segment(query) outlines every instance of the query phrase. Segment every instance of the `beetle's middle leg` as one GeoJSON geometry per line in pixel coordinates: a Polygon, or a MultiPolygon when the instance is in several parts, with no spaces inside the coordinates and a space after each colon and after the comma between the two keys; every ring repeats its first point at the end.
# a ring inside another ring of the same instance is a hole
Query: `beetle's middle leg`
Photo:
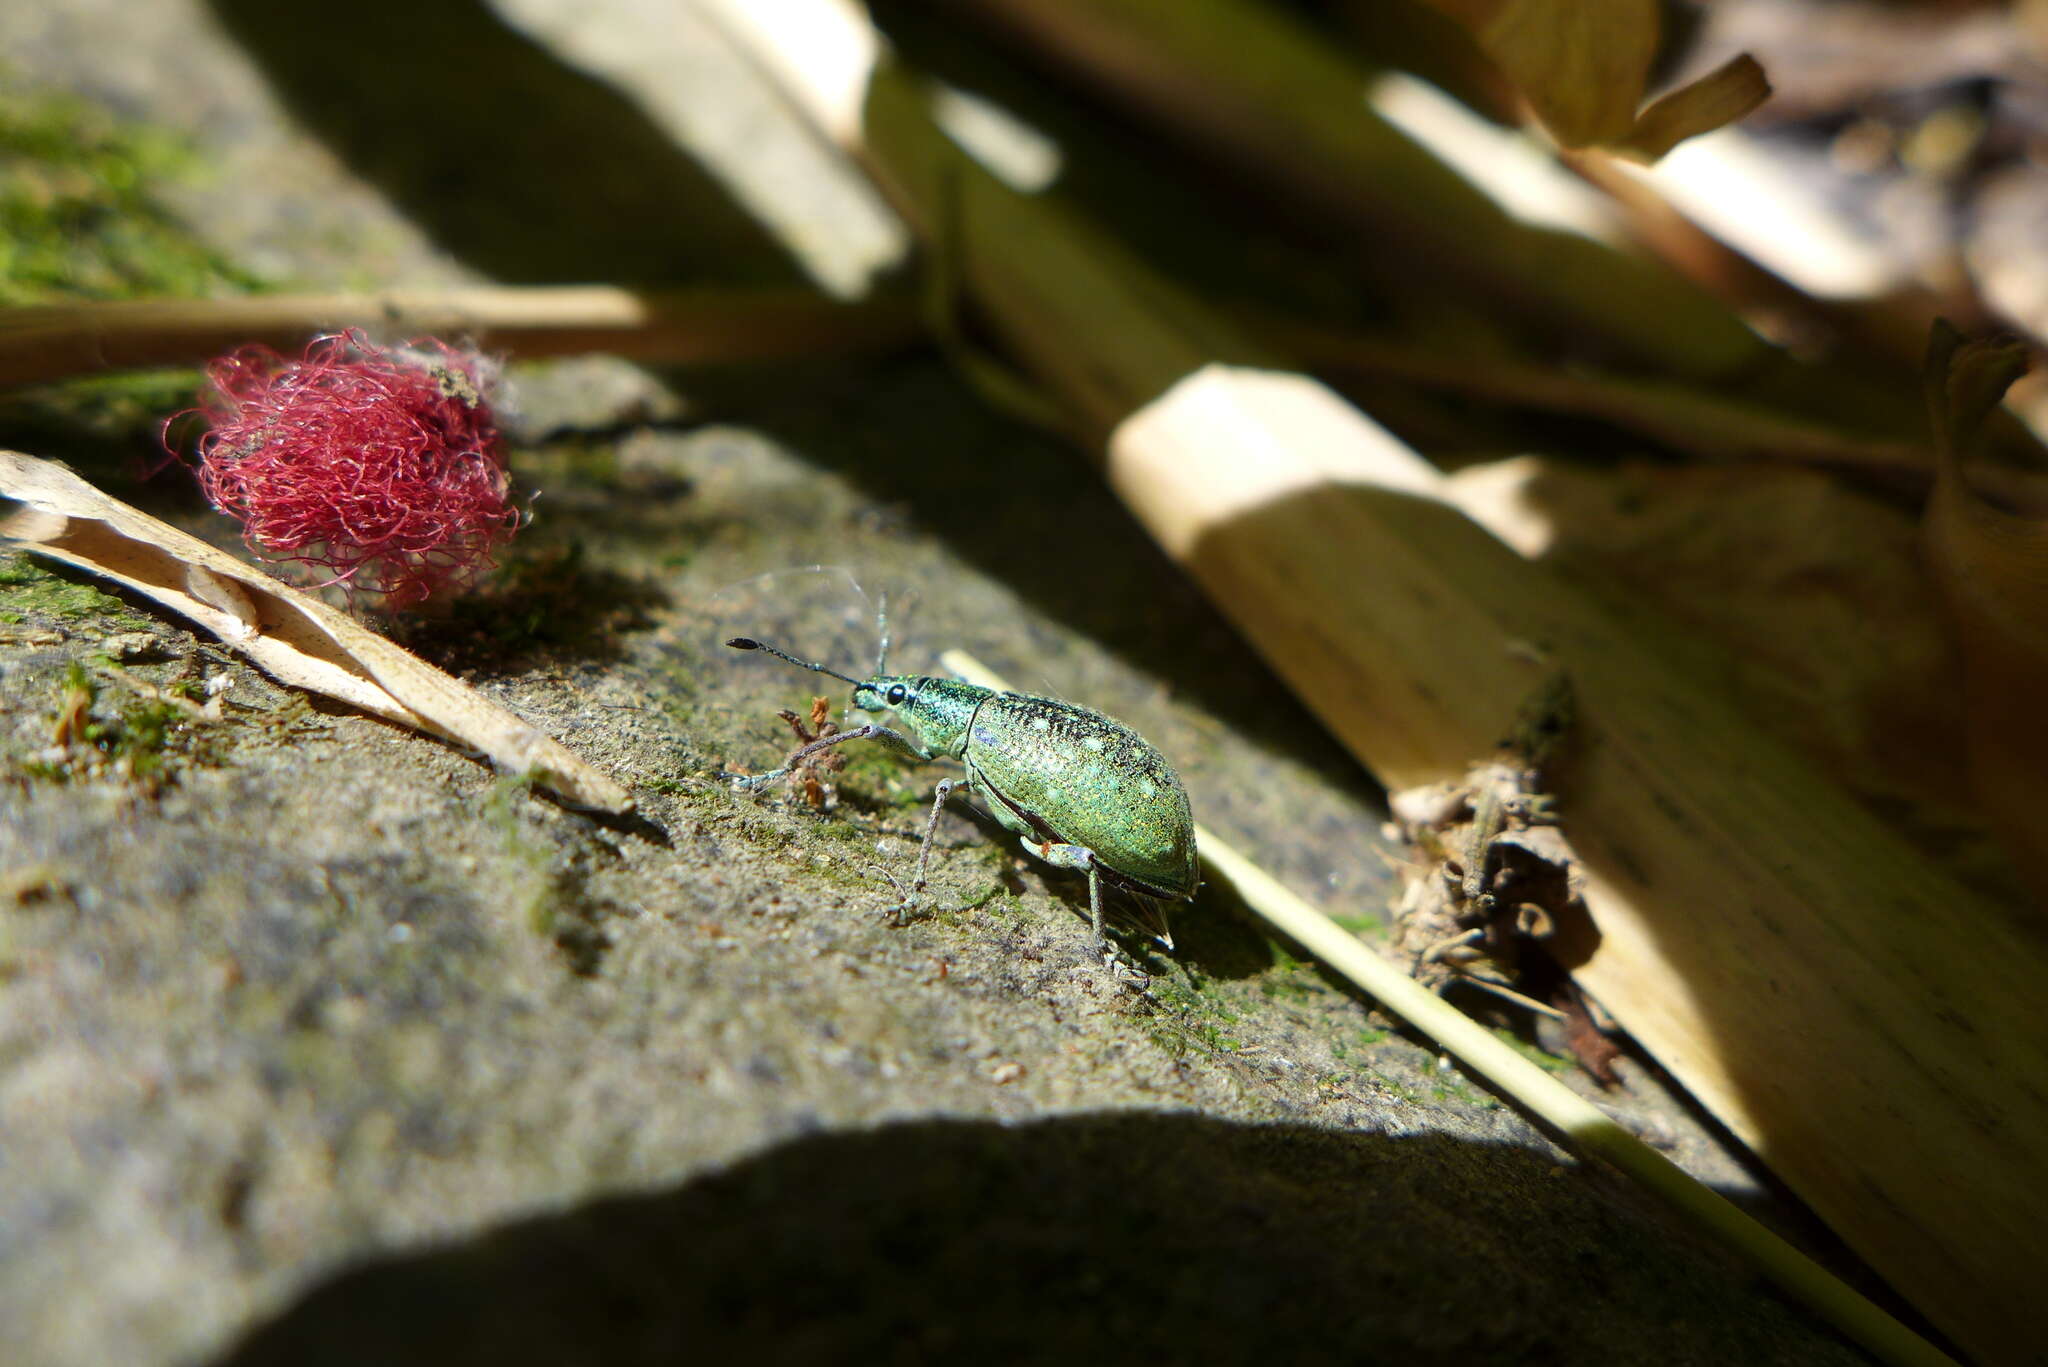
{"type": "Polygon", "coordinates": [[[1091,922],[1095,946],[1100,951],[1105,945],[1100,877],[1094,852],[1086,846],[1053,842],[1041,842],[1027,838],[1023,842],[1027,850],[1053,866],[1085,871],[1088,876],[1091,922]]]}

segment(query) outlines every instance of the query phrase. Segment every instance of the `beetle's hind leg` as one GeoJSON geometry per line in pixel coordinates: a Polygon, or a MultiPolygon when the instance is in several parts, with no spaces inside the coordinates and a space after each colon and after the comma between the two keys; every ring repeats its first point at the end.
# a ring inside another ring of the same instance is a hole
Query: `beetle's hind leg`
{"type": "Polygon", "coordinates": [[[1026,850],[1056,867],[1085,871],[1088,877],[1090,918],[1094,949],[1113,979],[1124,985],[1142,989],[1147,979],[1145,974],[1108,941],[1104,932],[1102,880],[1097,857],[1091,848],[1076,844],[1038,841],[1027,837],[1022,842],[1026,850]]]}

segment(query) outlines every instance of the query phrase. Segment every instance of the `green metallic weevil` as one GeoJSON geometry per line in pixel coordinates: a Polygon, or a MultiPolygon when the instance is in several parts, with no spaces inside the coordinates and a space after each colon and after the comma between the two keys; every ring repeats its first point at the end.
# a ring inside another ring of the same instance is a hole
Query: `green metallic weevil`
{"type": "Polygon", "coordinates": [[[966,779],[943,779],[936,787],[912,886],[912,900],[924,889],[932,839],[944,801],[963,784],[1003,827],[1018,834],[1026,851],[1055,866],[1087,872],[1091,922],[1098,950],[1103,947],[1102,884],[1147,898],[1187,902],[1199,886],[1194,823],[1184,787],[1172,766],[1138,733],[1100,712],[1054,698],[997,691],[960,680],[886,674],[887,635],[874,675],[864,681],[744,636],[726,641],[733,649],[756,650],[853,685],[852,707],[865,712],[894,712],[900,730],[872,722],[816,740],[793,753],[782,769],[736,780],[750,790],[784,777],[805,757],[842,742],[871,738],[894,744],[922,759],[953,758],[965,764],[966,779]]]}

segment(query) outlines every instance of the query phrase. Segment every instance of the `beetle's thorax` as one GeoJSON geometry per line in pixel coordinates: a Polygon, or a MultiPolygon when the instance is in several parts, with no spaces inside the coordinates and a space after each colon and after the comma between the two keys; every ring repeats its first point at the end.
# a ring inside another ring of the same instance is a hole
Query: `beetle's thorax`
{"type": "Polygon", "coordinates": [[[970,724],[978,707],[993,694],[990,689],[958,680],[918,676],[876,676],[856,686],[852,705],[864,711],[895,711],[899,728],[933,756],[961,757],[965,750],[970,724]]]}

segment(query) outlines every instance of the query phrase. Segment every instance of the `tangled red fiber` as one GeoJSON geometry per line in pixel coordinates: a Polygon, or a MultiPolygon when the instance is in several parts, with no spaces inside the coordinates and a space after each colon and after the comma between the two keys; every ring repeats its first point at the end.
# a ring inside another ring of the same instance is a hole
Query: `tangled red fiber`
{"type": "Polygon", "coordinates": [[[199,484],[212,506],[242,523],[245,542],[260,555],[320,567],[352,593],[376,593],[388,609],[408,607],[444,590],[465,587],[495,563],[491,551],[522,523],[509,495],[503,440],[484,395],[484,360],[431,339],[383,349],[351,330],[315,340],[296,361],[260,344],[243,347],[209,363],[199,410],[210,426],[197,442],[199,484]]]}

